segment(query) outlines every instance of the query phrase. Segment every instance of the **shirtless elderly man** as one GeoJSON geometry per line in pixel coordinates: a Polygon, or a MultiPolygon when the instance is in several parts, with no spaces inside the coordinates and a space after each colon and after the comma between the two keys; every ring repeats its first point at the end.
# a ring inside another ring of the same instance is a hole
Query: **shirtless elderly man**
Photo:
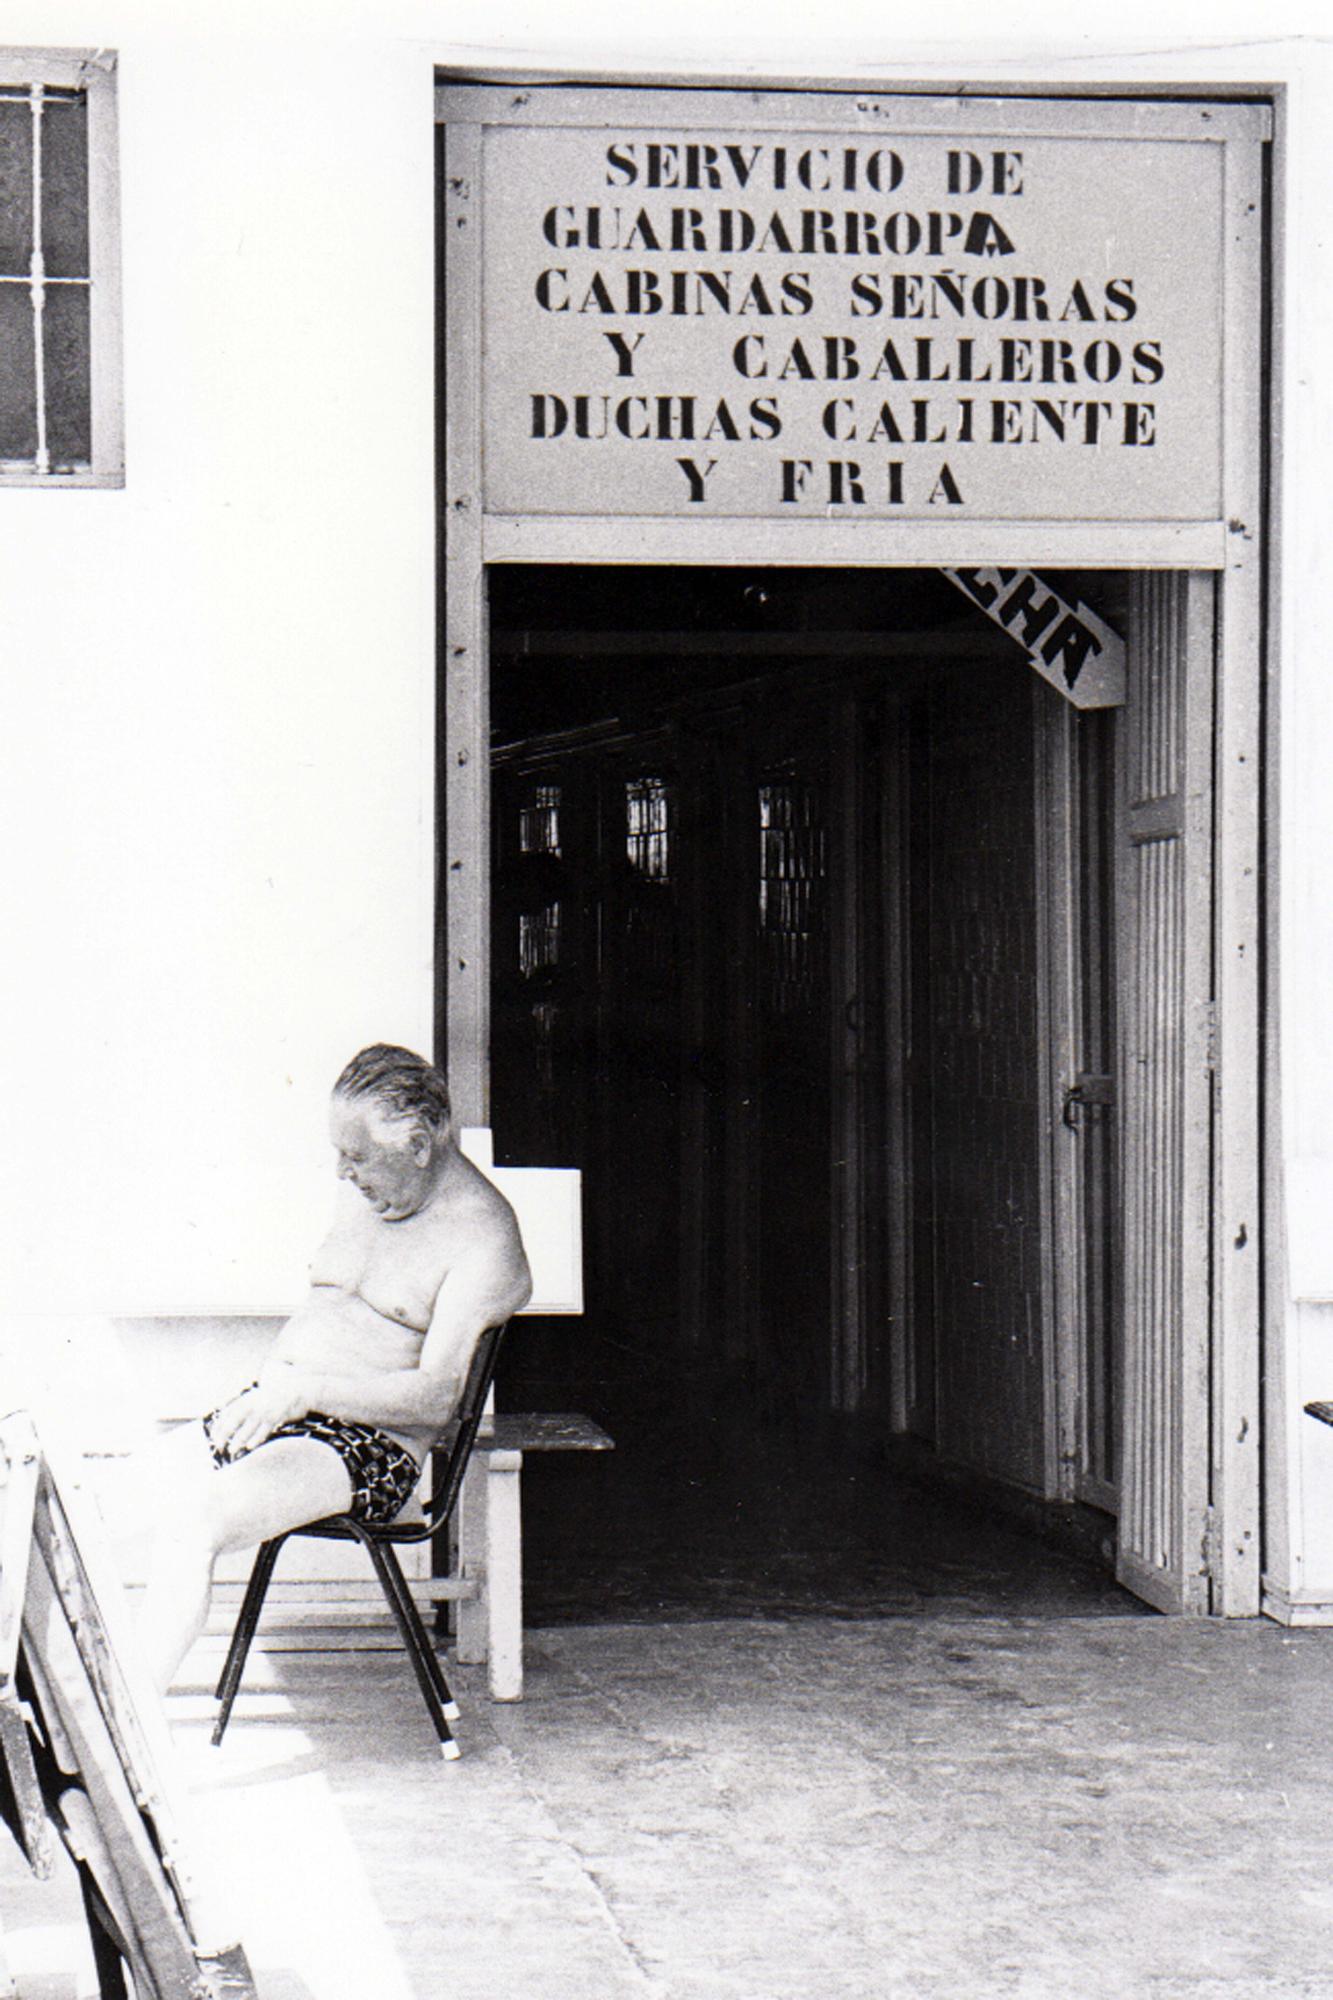
{"type": "Polygon", "coordinates": [[[530,1275],[513,1212],[498,1190],[458,1151],[445,1080],[436,1068],[408,1050],[381,1044],[363,1050],[346,1066],[331,1094],[331,1132],[342,1189],[334,1226],[313,1261],[309,1299],[284,1327],[256,1382],[169,1440],[173,1499],[157,1535],[142,1619],[144,1643],[157,1684],[164,1692],[206,1620],[215,1558],[317,1519],[349,1510],[370,1523],[393,1519],[415,1488],[425,1456],[454,1413],[480,1333],[521,1309],[531,1295],[530,1275]]]}

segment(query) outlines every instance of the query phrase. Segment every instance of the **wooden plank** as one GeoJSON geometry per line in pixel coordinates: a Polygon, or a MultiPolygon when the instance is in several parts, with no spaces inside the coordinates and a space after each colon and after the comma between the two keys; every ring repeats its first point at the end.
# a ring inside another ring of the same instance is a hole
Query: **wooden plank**
{"type": "Polygon", "coordinates": [[[68,1614],[62,1594],[62,1584],[43,1561],[32,1566],[25,1631],[39,1658],[33,1660],[35,1678],[39,1673],[42,1716],[58,1718],[60,1733],[73,1757],[72,1783],[63,1797],[63,1834],[77,1858],[88,1860],[123,1932],[137,1987],[146,1997],[189,1994],[197,1981],[195,1957],[175,1889],[153,1846],[78,1642],[76,1619],[68,1614]]]}
{"type": "Polygon", "coordinates": [[[1225,231],[1224,514],[1230,525],[1228,559],[1219,587],[1215,784],[1217,1102],[1213,1215],[1214,1339],[1212,1473],[1216,1534],[1213,1552],[1215,1610],[1227,1616],[1255,1616],[1261,1604],[1260,1556],[1262,1241],[1261,1006],[1261,840],[1264,528],[1261,483],[1263,367],[1259,305],[1263,255],[1263,165],[1257,145],[1228,144],[1224,192],[1225,231]]]}
{"type": "Polygon", "coordinates": [[[26,1415],[18,1414],[0,1423],[0,1697],[12,1686],[20,1638],[39,1466],[36,1433],[26,1415]]]}
{"type": "Polygon", "coordinates": [[[1043,1136],[1040,1179],[1042,1211],[1042,1317],[1044,1432],[1044,1488],[1047,1499],[1072,1500],[1078,1459],[1077,1434],[1080,1376],[1081,1293],[1080,1138],[1062,1120],[1063,1093],[1076,1074],[1077,972],[1075,958],[1075,902],[1078,867],[1073,838],[1072,718],[1067,703],[1051,701],[1034,689],[1037,891],[1038,1045],[1044,1052],[1038,1083],[1040,1128],[1043,1136]]]}
{"type": "Polygon", "coordinates": [[[817,90],[765,85],[742,91],[574,86],[533,90],[442,82],[436,90],[436,117],[439,122],[470,121],[486,124],[593,126],[614,129],[655,126],[665,132],[736,127],[865,134],[954,134],[1001,140],[1025,136],[1195,140],[1271,136],[1271,111],[1261,105],[1149,100],[1128,95],[1083,103],[1062,93],[1058,100],[1037,96],[962,94],[934,90],[929,96],[867,90],[863,79],[842,90],[822,84],[817,90]]]}
{"type": "MultiPolygon", "coordinates": [[[[191,1941],[202,1942],[205,1923],[217,1922],[191,1866],[182,1835],[179,1812],[167,1776],[175,1761],[160,1707],[140,1665],[135,1639],[124,1626],[118,1583],[102,1561],[93,1520],[81,1517],[77,1539],[69,1515],[77,1494],[69,1480],[61,1489],[44,1461],[34,1516],[34,1561],[29,1597],[47,1605],[44,1645],[56,1647],[56,1671],[48,1683],[49,1702],[67,1728],[82,1782],[96,1790],[83,1764],[87,1741],[100,1745],[103,1734],[120,1768],[120,1781],[107,1774],[102,1804],[112,1811],[123,1787],[151,1836],[151,1848],[191,1941]],[[101,1720],[96,1728],[82,1718],[84,1682],[101,1720]],[[82,1671],[70,1685],[66,1628],[82,1671]]],[[[207,1940],[209,1949],[229,1950],[235,1939],[207,1940]]],[[[24,1620],[30,1654],[32,1622],[30,1609],[24,1620]]]]}
{"type": "MultiPolygon", "coordinates": [[[[172,1758],[164,1721],[121,1623],[119,1588],[98,1546],[96,1522],[69,1479],[62,1488],[39,1448],[20,1646],[40,1731],[33,1755],[45,1805],[76,1857],[90,1863],[100,1897],[114,1914],[141,2000],[168,2000],[168,1996],[254,1995],[242,1953],[211,1911],[187,1864],[167,1780],[172,1758]]],[[[34,1436],[28,1419],[10,1419],[5,1428],[9,1454],[34,1436]]]]}
{"type": "Polygon", "coordinates": [[[118,1586],[111,1577],[94,1587],[83,1549],[74,1537],[64,1498],[57,1490],[48,1467],[43,1464],[34,1516],[34,1550],[46,1569],[66,1617],[85,1674],[93,1690],[140,1810],[152,1820],[169,1867],[176,1838],[175,1815],[157,1771],[170,1754],[158,1707],[145,1681],[132,1687],[133,1671],[128,1662],[136,1659],[133,1640],[122,1632],[123,1648],[113,1647],[109,1623],[118,1586]]]}
{"type": "Polygon", "coordinates": [[[792,520],[735,516],[695,520],[648,516],[599,517],[501,516],[487,514],[481,528],[480,560],[564,563],[676,563],[720,566],[766,565],[916,567],[962,566],[1217,569],[1227,561],[1227,536],[1221,519],[1186,522],[956,522],[857,520],[822,517],[792,520]]]}
{"type": "Polygon", "coordinates": [[[445,294],[444,316],[448,371],[446,390],[443,522],[445,590],[443,680],[444,736],[444,824],[440,890],[446,1005],[447,1066],[455,1116],[460,1125],[489,1125],[490,879],[489,685],[481,540],[481,254],[482,220],[480,132],[461,126],[445,134],[444,241],[445,294]]]}
{"type": "Polygon", "coordinates": [[[1198,1613],[1209,1610],[1207,1554],[1210,1328],[1209,1245],[1212,1082],[1209,1065],[1212,899],[1211,806],[1213,631],[1211,578],[1135,578],[1132,597],[1131,686],[1121,753],[1120,1051],[1125,1229],[1124,1444],[1117,1573],[1125,1585],[1161,1609],[1198,1613]]]}
{"type": "Polygon", "coordinates": [[[597,1451],[614,1449],[613,1439],[589,1417],[572,1413],[498,1413],[483,1419],[476,1443],[476,1450],[528,1451],[590,1450],[597,1451]]]}
{"type": "MultiPolygon", "coordinates": [[[[365,1560],[365,1581],[337,1579],[321,1583],[282,1585],[275,1581],[264,1601],[263,1624],[294,1620],[319,1623],[371,1622],[382,1613],[387,1620],[389,1616],[382,1588],[365,1560]]],[[[404,1577],[410,1593],[418,1604],[475,1597],[480,1589],[476,1579],[456,1574],[447,1576],[404,1577]]],[[[217,1586],[212,1600],[215,1607],[228,1614],[238,1608],[244,1593],[244,1584],[235,1582],[217,1586]]]]}
{"type": "Polygon", "coordinates": [[[119,147],[115,58],[107,54],[89,63],[84,70],[88,120],[90,291],[90,377],[92,436],[92,483],[114,487],[124,484],[123,364],[119,147]]]}
{"type": "Polygon", "coordinates": [[[53,1854],[45,1805],[35,1764],[27,1716],[18,1700],[0,1691],[0,1812],[34,1874],[44,1880],[52,1871],[53,1854]]]}

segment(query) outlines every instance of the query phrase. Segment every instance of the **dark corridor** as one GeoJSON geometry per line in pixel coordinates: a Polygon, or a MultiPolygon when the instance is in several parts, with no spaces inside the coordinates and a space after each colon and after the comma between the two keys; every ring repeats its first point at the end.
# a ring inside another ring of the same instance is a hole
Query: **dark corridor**
{"type": "Polygon", "coordinates": [[[585,1597],[619,1599],[617,1616],[668,1609],[820,1607],[835,1573],[842,1616],[909,1605],[963,1582],[997,1534],[990,1570],[1043,1590],[1036,1547],[999,1524],[981,1534],[982,1493],[1038,1487],[1043,1419],[1033,705],[1050,699],[1013,647],[937,572],[514,568],[491,571],[494,890],[492,1119],[498,1160],[582,1167],[584,1175],[586,1317],[519,1323],[499,1385],[505,1407],[587,1409],[617,1437],[609,1460],[531,1466],[525,1518],[533,1615],[574,1616],[585,1597]],[[939,1462],[970,1466],[985,1488],[921,1486],[939,1462]]]}

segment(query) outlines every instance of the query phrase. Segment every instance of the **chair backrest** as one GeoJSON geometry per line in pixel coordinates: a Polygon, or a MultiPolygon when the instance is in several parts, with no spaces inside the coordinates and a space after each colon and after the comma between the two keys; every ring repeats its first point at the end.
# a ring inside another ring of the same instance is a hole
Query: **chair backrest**
{"type": "Polygon", "coordinates": [[[508,1322],[503,1322],[483,1332],[475,1347],[464,1388],[453,1423],[453,1435],[445,1438],[437,1448],[434,1493],[426,1517],[430,1532],[441,1526],[451,1515],[456,1505],[496,1369],[500,1345],[508,1322]]]}

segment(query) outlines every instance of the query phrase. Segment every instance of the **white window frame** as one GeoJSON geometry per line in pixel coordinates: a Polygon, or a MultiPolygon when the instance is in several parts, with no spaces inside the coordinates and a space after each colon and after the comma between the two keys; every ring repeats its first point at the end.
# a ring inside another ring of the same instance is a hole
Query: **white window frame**
{"type": "Polygon", "coordinates": [[[25,88],[35,85],[86,92],[88,123],[88,198],[90,325],[91,462],[70,470],[40,470],[36,466],[0,463],[0,488],[116,488],[124,486],[124,451],[117,92],[117,59],[114,52],[101,51],[0,48],[0,86],[25,88]]]}

